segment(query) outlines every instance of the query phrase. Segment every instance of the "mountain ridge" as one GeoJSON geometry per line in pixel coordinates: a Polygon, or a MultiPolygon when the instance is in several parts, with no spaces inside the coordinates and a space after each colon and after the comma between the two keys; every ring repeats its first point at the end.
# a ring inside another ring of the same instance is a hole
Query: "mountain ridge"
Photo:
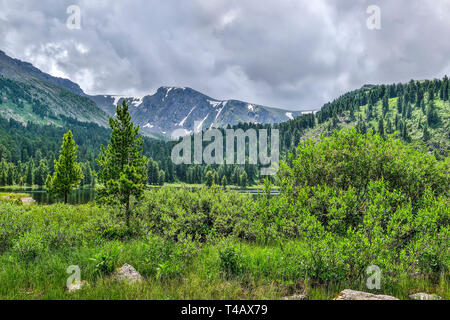
{"type": "Polygon", "coordinates": [[[104,95],[99,95],[91,97],[102,110],[112,115],[114,111],[114,105],[125,100],[131,106],[130,111],[134,121],[141,126],[143,130],[157,134],[168,135],[175,138],[185,134],[189,134],[196,130],[195,124],[202,125],[203,129],[215,127],[223,127],[236,125],[240,122],[268,124],[280,123],[302,115],[305,111],[293,111],[264,106],[233,99],[227,100],[218,100],[189,87],[171,87],[165,86],[157,89],[156,93],[142,97],[135,97],[104,95]]]}
{"type": "Polygon", "coordinates": [[[11,81],[3,83],[4,93],[0,93],[0,97],[4,107],[0,112],[4,117],[12,118],[23,123],[30,121],[37,123],[61,125],[60,115],[69,116],[82,121],[93,122],[103,126],[107,126],[107,118],[114,115],[116,105],[120,103],[125,99],[130,106],[130,113],[134,122],[141,127],[141,133],[147,136],[155,138],[174,138],[191,133],[200,125],[205,128],[233,126],[242,123],[249,123],[272,124],[279,123],[299,117],[305,112],[287,110],[255,104],[233,99],[227,100],[216,99],[188,87],[160,87],[155,93],[140,97],[130,97],[118,95],[89,95],[84,92],[79,85],[68,79],[55,77],[43,72],[29,63],[10,57],[4,52],[0,50],[0,76],[11,81]],[[18,96],[14,98],[13,93],[18,96]]]}
{"type": "Polygon", "coordinates": [[[79,85],[69,79],[57,77],[53,76],[42,71],[30,63],[28,62],[13,58],[7,55],[4,51],[0,50],[0,74],[7,78],[18,81],[23,81],[24,77],[28,79],[31,78],[35,78],[40,80],[45,81],[79,95],[86,95],[79,85]]]}

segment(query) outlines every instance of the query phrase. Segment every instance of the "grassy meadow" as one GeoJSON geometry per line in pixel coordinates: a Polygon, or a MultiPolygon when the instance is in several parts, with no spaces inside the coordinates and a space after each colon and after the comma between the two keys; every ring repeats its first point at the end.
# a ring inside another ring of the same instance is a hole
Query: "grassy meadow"
{"type": "Polygon", "coordinates": [[[271,185],[267,182],[262,195],[256,198],[217,186],[210,188],[177,188],[165,187],[145,192],[144,200],[132,202],[130,225],[126,225],[122,208],[113,201],[74,206],[59,204],[47,206],[0,200],[0,299],[277,299],[294,294],[307,294],[310,299],[333,299],[343,288],[390,295],[407,300],[409,294],[420,292],[433,293],[450,300],[450,225],[448,161],[437,161],[434,156],[405,145],[399,141],[374,135],[362,135],[353,130],[340,132],[316,142],[308,141],[300,145],[295,156],[282,165],[278,179],[281,195],[270,196],[271,185]],[[136,285],[116,281],[112,276],[115,270],[126,263],[132,265],[146,279],[136,285]],[[67,268],[73,265],[80,266],[81,278],[89,284],[73,294],[66,291],[67,268]],[[374,264],[382,270],[380,290],[368,290],[366,268],[374,264]]]}

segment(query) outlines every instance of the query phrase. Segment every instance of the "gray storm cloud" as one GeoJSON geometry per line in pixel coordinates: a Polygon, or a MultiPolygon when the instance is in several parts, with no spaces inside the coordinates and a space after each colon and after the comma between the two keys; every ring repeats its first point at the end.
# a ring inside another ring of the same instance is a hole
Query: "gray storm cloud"
{"type": "Polygon", "coordinates": [[[170,0],[160,1],[138,0],[78,0],[63,1],[59,0],[0,0],[0,49],[14,57],[31,62],[44,71],[57,76],[67,77],[76,82],[89,94],[105,94],[144,95],[152,93],[159,86],[189,86],[216,98],[228,99],[233,98],[265,105],[294,109],[315,108],[347,91],[358,88],[367,83],[383,83],[404,82],[413,79],[436,78],[450,73],[450,0],[347,1],[317,0],[312,1],[294,0],[263,1],[249,0],[170,0]],[[381,9],[382,30],[369,30],[366,25],[368,5],[377,4],[381,9]],[[66,27],[68,5],[78,5],[81,10],[81,30],[71,30],[66,27]]]}

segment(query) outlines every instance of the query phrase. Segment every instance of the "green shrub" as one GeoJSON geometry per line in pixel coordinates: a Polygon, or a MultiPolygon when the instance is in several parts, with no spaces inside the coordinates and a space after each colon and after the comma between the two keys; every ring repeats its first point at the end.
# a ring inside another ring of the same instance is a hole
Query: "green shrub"
{"type": "Polygon", "coordinates": [[[219,251],[220,270],[221,270],[226,278],[230,278],[236,276],[238,276],[242,274],[244,270],[244,259],[240,250],[234,244],[230,243],[224,243],[222,248],[219,251]]]}
{"type": "Polygon", "coordinates": [[[42,235],[34,232],[27,232],[22,236],[18,238],[15,244],[13,249],[16,254],[20,260],[26,263],[34,261],[38,258],[45,252],[47,248],[44,243],[42,235]]]}
{"type": "Polygon", "coordinates": [[[118,255],[119,255],[117,250],[108,250],[110,251],[106,251],[96,254],[93,258],[89,259],[95,263],[95,269],[94,267],[95,273],[99,276],[104,276],[112,274],[115,270],[117,266],[118,259],[118,255]]]}
{"type": "Polygon", "coordinates": [[[448,176],[450,161],[439,162],[433,155],[423,152],[392,138],[384,139],[380,136],[369,133],[364,135],[359,133],[354,129],[349,130],[335,131],[331,137],[323,138],[319,141],[309,140],[300,144],[295,157],[291,156],[290,160],[291,166],[285,164],[281,166],[280,174],[284,192],[295,193],[297,189],[306,186],[328,186],[347,191],[352,186],[359,194],[364,194],[370,181],[384,180],[389,183],[391,189],[399,190],[415,202],[422,197],[428,186],[436,194],[447,194],[450,189],[450,181],[448,176]]]}

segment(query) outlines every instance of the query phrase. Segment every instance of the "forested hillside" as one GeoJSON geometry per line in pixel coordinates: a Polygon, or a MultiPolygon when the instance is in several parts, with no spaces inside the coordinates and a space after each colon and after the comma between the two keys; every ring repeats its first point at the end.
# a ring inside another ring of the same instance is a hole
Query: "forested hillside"
{"type": "MultiPolygon", "coordinates": [[[[446,76],[443,80],[411,81],[407,84],[379,85],[367,85],[360,89],[346,94],[327,104],[316,114],[307,114],[287,122],[274,125],[280,132],[280,143],[282,158],[286,159],[288,152],[294,151],[299,142],[311,137],[316,138],[322,135],[330,135],[332,131],[355,126],[359,132],[365,133],[371,130],[384,136],[393,135],[412,145],[430,152],[441,160],[448,156],[450,145],[450,119],[449,80],[446,76]]],[[[0,118],[0,185],[23,184],[39,184],[44,183],[40,175],[53,170],[53,161],[56,157],[63,134],[69,129],[73,131],[75,140],[79,145],[79,160],[84,163],[85,184],[92,184],[92,171],[97,169],[95,160],[102,144],[106,144],[110,134],[110,130],[91,123],[85,123],[60,115],[58,120],[61,126],[39,125],[31,123],[23,124],[14,120],[7,120],[0,118]]],[[[144,154],[150,158],[148,173],[150,184],[161,184],[165,182],[172,182],[230,184],[245,186],[259,183],[258,167],[254,165],[234,166],[173,165],[170,157],[173,146],[178,142],[168,142],[144,138],[144,154]]],[[[233,128],[246,130],[266,128],[270,129],[271,125],[251,124],[241,123],[233,128]]],[[[2,83],[11,88],[18,84],[4,79],[2,83]]],[[[3,97],[7,96],[3,89],[3,97]]]]}
{"type": "Polygon", "coordinates": [[[432,152],[439,158],[448,157],[450,144],[450,117],[449,80],[446,76],[443,80],[411,81],[407,84],[377,85],[368,85],[358,90],[348,93],[329,103],[325,104],[321,110],[316,115],[315,126],[305,116],[276,126],[283,132],[282,146],[286,149],[292,149],[298,144],[299,140],[312,136],[327,135],[334,130],[349,127],[356,127],[362,133],[372,130],[384,136],[392,134],[406,142],[423,147],[432,152]]]}
{"type": "Polygon", "coordinates": [[[48,124],[63,125],[62,117],[69,117],[75,118],[80,121],[96,123],[106,127],[107,121],[107,115],[95,105],[95,103],[86,97],[46,82],[37,79],[24,81],[18,81],[5,78],[0,73],[0,116],[9,119],[11,118],[22,123],[32,122],[38,124],[48,124]]]}

